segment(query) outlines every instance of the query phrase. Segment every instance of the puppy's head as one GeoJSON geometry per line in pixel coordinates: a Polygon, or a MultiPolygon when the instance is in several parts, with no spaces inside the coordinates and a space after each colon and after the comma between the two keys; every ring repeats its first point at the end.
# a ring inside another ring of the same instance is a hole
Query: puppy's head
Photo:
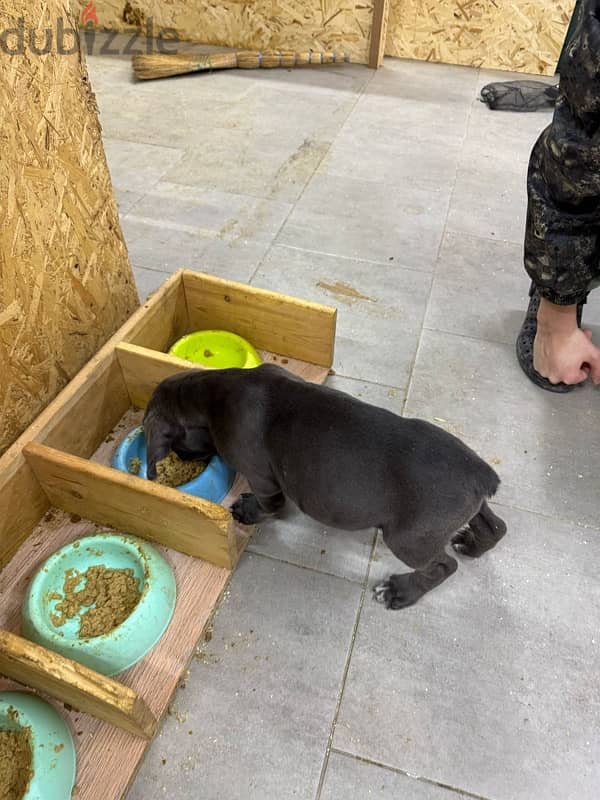
{"type": "Polygon", "coordinates": [[[145,413],[143,423],[146,442],[147,458],[147,475],[150,480],[155,480],[157,475],[156,464],[173,451],[183,460],[199,459],[206,462],[215,455],[216,451],[209,429],[207,420],[200,407],[196,408],[189,400],[186,393],[193,387],[188,387],[184,377],[174,376],[159,384],[151,398],[145,413]],[[185,401],[181,403],[182,393],[185,397],[185,401]]]}

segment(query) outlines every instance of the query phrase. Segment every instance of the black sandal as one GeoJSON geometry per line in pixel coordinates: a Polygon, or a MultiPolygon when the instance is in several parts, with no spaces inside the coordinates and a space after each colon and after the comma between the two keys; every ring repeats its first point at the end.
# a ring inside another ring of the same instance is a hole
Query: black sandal
{"type": "MultiPolygon", "coordinates": [[[[572,391],[576,386],[563,383],[554,384],[540,374],[533,366],[533,350],[534,342],[537,331],[537,316],[541,295],[532,283],[529,293],[530,301],[525,318],[516,342],[516,352],[518,361],[523,371],[531,381],[541,388],[554,393],[567,393],[572,391]]],[[[577,305],[577,323],[580,328],[585,300],[577,305]]]]}

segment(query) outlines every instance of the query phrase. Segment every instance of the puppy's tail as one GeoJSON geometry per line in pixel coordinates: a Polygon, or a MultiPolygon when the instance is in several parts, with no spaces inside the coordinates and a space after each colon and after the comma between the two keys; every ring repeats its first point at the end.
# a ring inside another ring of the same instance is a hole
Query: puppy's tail
{"type": "Polygon", "coordinates": [[[478,481],[482,497],[488,499],[493,498],[500,486],[501,480],[495,470],[486,462],[481,459],[478,472],[478,481]]]}

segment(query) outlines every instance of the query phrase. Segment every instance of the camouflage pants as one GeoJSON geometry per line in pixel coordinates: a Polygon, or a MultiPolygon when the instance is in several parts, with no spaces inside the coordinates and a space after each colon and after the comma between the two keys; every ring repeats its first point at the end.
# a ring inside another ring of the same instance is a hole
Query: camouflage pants
{"type": "Polygon", "coordinates": [[[541,134],[531,153],[527,178],[528,206],[524,252],[525,269],[543,296],[554,303],[563,305],[581,302],[593,286],[600,283],[600,0],[584,0],[581,18],[566,55],[565,64],[561,70],[560,91],[552,122],[541,134]]]}

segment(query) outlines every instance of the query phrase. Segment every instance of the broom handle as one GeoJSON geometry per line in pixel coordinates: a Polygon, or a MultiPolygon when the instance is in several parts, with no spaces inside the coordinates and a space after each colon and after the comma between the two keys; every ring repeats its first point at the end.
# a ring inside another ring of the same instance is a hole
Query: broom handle
{"type": "Polygon", "coordinates": [[[276,51],[239,51],[235,54],[237,61],[237,67],[243,69],[266,68],[291,68],[304,65],[318,65],[347,62],[349,61],[349,55],[330,51],[321,51],[317,52],[309,51],[300,53],[296,52],[276,51]]]}

